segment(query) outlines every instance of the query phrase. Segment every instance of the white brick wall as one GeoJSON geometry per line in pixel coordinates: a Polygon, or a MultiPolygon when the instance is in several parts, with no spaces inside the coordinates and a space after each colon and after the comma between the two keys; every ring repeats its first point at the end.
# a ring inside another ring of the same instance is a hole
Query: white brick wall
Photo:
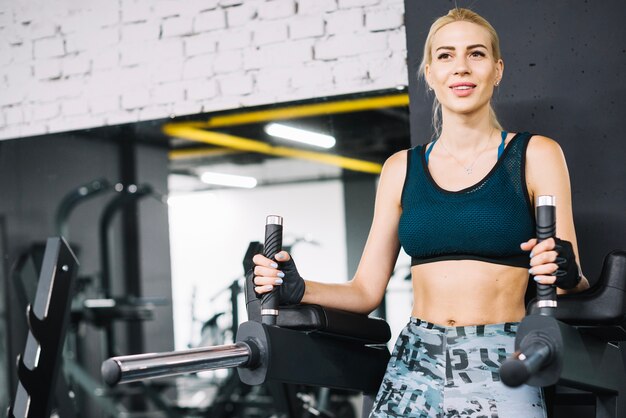
{"type": "Polygon", "coordinates": [[[381,31],[399,28],[404,25],[403,8],[397,7],[391,7],[387,6],[386,8],[378,8],[367,11],[366,16],[366,28],[370,31],[381,31]]]}
{"type": "Polygon", "coordinates": [[[253,20],[257,14],[257,5],[253,3],[245,3],[238,7],[231,7],[226,10],[227,16],[227,24],[230,29],[235,27],[242,26],[253,20]]]}
{"type": "MultiPolygon", "coordinates": [[[[189,35],[193,33],[193,18],[185,16],[180,17],[171,17],[164,20],[161,25],[161,35],[163,38],[176,36],[189,35]]],[[[125,39],[122,41],[125,42],[125,39]]]]}
{"type": "Polygon", "coordinates": [[[200,14],[195,17],[194,22],[194,26],[193,28],[196,33],[206,31],[226,28],[226,15],[224,10],[212,10],[200,14]]]}
{"type": "Polygon", "coordinates": [[[289,26],[289,35],[291,39],[299,39],[313,37],[319,37],[324,35],[325,22],[322,16],[318,15],[314,15],[312,16],[307,16],[290,19],[289,26]]]}
{"type": "Polygon", "coordinates": [[[220,37],[218,41],[218,44],[220,51],[235,49],[240,49],[249,46],[251,42],[252,35],[250,30],[246,29],[234,29],[228,32],[228,36],[220,37]]]}
{"type": "Polygon", "coordinates": [[[30,0],[0,2],[0,139],[5,139],[165,117],[395,87],[407,83],[403,1],[399,0],[99,0],[30,0]]]}
{"type": "Polygon", "coordinates": [[[299,7],[298,12],[302,14],[313,14],[318,15],[325,12],[331,12],[337,9],[337,4],[336,0],[300,0],[298,4],[299,7]]]}
{"type": "Polygon", "coordinates": [[[264,20],[268,20],[284,18],[291,16],[295,13],[296,4],[294,0],[267,0],[267,1],[260,3],[258,7],[258,13],[259,19],[264,20]]]}
{"type": "Polygon", "coordinates": [[[326,17],[326,21],[327,33],[331,35],[342,33],[350,33],[362,31],[364,20],[364,15],[363,10],[359,8],[354,9],[340,10],[335,13],[329,14],[326,17]]]}
{"type": "Polygon", "coordinates": [[[286,41],[288,37],[287,22],[266,21],[268,22],[262,22],[256,26],[254,33],[254,45],[262,45],[286,41]]]}
{"type": "Polygon", "coordinates": [[[211,33],[204,33],[190,36],[184,38],[185,52],[186,57],[190,57],[201,54],[215,52],[217,45],[217,36],[211,33]]]}

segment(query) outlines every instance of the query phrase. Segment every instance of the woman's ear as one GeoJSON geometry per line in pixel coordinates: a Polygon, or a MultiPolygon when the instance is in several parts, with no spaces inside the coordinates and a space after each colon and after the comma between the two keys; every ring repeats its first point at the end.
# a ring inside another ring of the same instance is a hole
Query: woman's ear
{"type": "Polygon", "coordinates": [[[496,63],[496,80],[495,80],[497,84],[495,85],[500,84],[500,83],[503,77],[504,67],[504,63],[502,59],[499,59],[496,63]]]}
{"type": "Polygon", "coordinates": [[[424,67],[424,79],[426,83],[427,89],[431,91],[433,90],[431,86],[430,77],[430,67],[427,63],[424,67]]]}

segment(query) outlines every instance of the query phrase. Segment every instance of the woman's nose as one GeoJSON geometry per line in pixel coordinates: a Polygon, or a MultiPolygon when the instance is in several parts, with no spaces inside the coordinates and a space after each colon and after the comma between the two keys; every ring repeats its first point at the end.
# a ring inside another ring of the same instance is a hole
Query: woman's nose
{"type": "Polygon", "coordinates": [[[470,72],[469,67],[467,64],[467,59],[463,56],[458,56],[455,61],[454,73],[455,75],[462,74],[466,74],[470,72]]]}

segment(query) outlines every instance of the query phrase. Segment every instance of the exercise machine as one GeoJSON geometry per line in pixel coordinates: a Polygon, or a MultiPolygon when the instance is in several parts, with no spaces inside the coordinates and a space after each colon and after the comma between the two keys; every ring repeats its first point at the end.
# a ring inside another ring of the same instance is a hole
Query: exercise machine
{"type": "MultiPolygon", "coordinates": [[[[537,298],[530,303],[527,315],[519,325],[515,343],[515,355],[502,364],[500,371],[502,382],[514,388],[524,384],[544,387],[554,385],[590,392],[595,400],[596,418],[626,418],[626,370],[624,356],[620,346],[626,338],[626,251],[616,250],[606,256],[600,277],[595,286],[581,293],[556,297],[555,287],[537,284],[537,298]]],[[[542,240],[555,236],[555,199],[550,196],[539,196],[537,208],[537,239],[542,240]]]]}
{"type": "MultiPolygon", "coordinates": [[[[273,293],[260,299],[254,291],[253,274],[251,270],[246,276],[245,291],[248,320],[239,326],[234,344],[173,352],[114,357],[104,362],[102,366],[102,374],[106,383],[113,386],[117,384],[153,378],[225,368],[237,368],[240,380],[249,385],[257,385],[267,382],[276,382],[342,389],[369,394],[375,394],[381,381],[390,355],[386,345],[391,336],[388,324],[383,320],[314,305],[301,305],[277,308],[277,294],[273,293]]],[[[282,217],[268,216],[263,254],[270,258],[282,249],[282,217]]]]}
{"type": "MultiPolygon", "coordinates": [[[[128,413],[129,399],[133,396],[143,403],[147,400],[168,417],[180,416],[171,406],[162,392],[162,385],[148,385],[140,384],[130,387],[111,390],[103,386],[101,380],[92,377],[85,367],[85,350],[81,343],[80,330],[86,324],[104,330],[103,340],[108,349],[107,357],[113,355],[114,345],[112,327],[114,322],[134,322],[152,320],[156,306],[168,303],[164,298],[112,297],[110,287],[110,227],[113,216],[130,203],[146,197],[163,198],[148,185],[113,184],[104,179],[96,179],[72,189],[61,199],[55,214],[55,225],[65,247],[71,247],[66,241],[70,235],[70,217],[79,206],[95,197],[110,193],[114,196],[105,206],[100,221],[100,250],[102,274],[75,277],[75,284],[68,288],[71,305],[67,333],[59,336],[61,342],[65,341],[63,355],[58,357],[60,372],[55,380],[44,384],[54,389],[52,403],[55,410],[64,418],[70,418],[80,415],[76,412],[84,407],[85,395],[110,417],[128,413]],[[90,287],[95,287],[96,293],[90,292],[90,287]]],[[[16,289],[17,302],[25,311],[29,302],[33,302],[42,278],[41,273],[48,267],[44,266],[44,253],[53,242],[49,239],[47,243],[34,243],[22,253],[10,273],[16,289]]],[[[129,409],[142,410],[146,407],[133,404],[129,409]]],[[[78,246],[71,245],[74,254],[80,254],[78,246]]]]}
{"type": "Polygon", "coordinates": [[[18,384],[14,401],[8,412],[9,418],[38,418],[50,416],[60,367],[63,344],[69,319],[72,290],[78,266],[76,258],[62,238],[50,238],[47,242],[34,303],[27,308],[27,315],[29,330],[24,351],[18,358],[18,384]]]}
{"type": "MultiPolygon", "coordinates": [[[[529,306],[528,314],[519,326],[515,344],[516,354],[501,366],[501,378],[504,383],[514,387],[525,383],[536,386],[558,385],[590,392],[595,396],[597,418],[626,418],[626,372],[623,355],[618,342],[626,340],[626,251],[614,251],[606,257],[600,279],[593,288],[579,294],[559,296],[557,303],[555,287],[538,285],[537,297],[529,306]]],[[[273,334],[276,329],[285,330],[287,317],[299,308],[283,309],[277,319],[277,327],[271,324],[273,318],[253,316],[254,320],[240,326],[236,344],[231,347],[199,349],[200,361],[187,369],[187,354],[153,355],[112,359],[103,365],[104,378],[110,384],[149,377],[155,372],[155,376],[197,370],[216,366],[222,359],[225,363],[221,367],[239,367],[241,380],[249,384],[258,384],[266,378],[294,382],[308,379],[311,361],[292,362],[289,354],[294,348],[307,347],[304,340],[281,338],[283,334],[273,334]],[[271,358],[280,359],[282,364],[274,367],[288,371],[264,376],[265,364],[272,363],[271,358]],[[284,344],[283,351],[274,347],[275,343],[284,344]],[[258,380],[254,378],[256,368],[260,368],[258,380]],[[269,355],[261,356],[262,350],[268,350],[269,355]],[[205,363],[205,355],[214,357],[205,363]],[[261,344],[248,344],[251,340],[261,344]],[[168,364],[162,363],[167,358],[168,364]]],[[[553,197],[543,197],[538,200],[537,215],[537,236],[541,241],[555,235],[555,207],[553,197]]],[[[316,362],[313,367],[322,370],[326,368],[326,361],[336,353],[324,352],[324,358],[310,354],[316,362]]],[[[271,312],[273,308],[264,306],[251,312],[271,312]]],[[[345,370],[352,372],[352,366],[347,364],[345,370]]],[[[338,381],[323,382],[331,386],[338,381]]],[[[301,309],[312,309],[305,305],[301,309]]],[[[360,387],[365,392],[370,389],[360,387]]],[[[322,350],[313,346],[316,351],[322,350]]]]}

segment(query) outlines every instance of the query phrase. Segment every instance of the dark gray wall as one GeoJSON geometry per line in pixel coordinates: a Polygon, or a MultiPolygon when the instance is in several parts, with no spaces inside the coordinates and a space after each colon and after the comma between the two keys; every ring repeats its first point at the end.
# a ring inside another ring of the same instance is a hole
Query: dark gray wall
{"type": "MultiPolygon", "coordinates": [[[[4,257],[0,257],[0,388],[6,388],[10,387],[10,381],[8,371],[8,366],[11,361],[8,348],[8,330],[7,323],[8,315],[6,303],[6,285],[7,269],[4,257]]],[[[9,405],[9,394],[7,389],[0,389],[0,411],[5,411],[9,405]]],[[[4,253],[4,218],[0,215],[0,255],[4,253]]]]}
{"type": "MultiPolygon", "coordinates": [[[[136,156],[137,184],[149,183],[161,196],[163,201],[156,200],[158,196],[142,200],[139,205],[139,228],[141,235],[139,250],[141,293],[143,297],[171,298],[172,291],[170,254],[169,249],[169,228],[166,195],[167,191],[168,153],[162,148],[142,146],[136,156]]],[[[155,316],[158,320],[144,323],[143,330],[146,343],[145,350],[153,352],[170,351],[174,349],[173,325],[173,315],[171,303],[166,306],[160,306],[156,308],[155,316]]]]}
{"type": "MultiPolygon", "coordinates": [[[[46,237],[55,235],[54,214],[63,196],[80,185],[103,177],[114,183],[120,180],[123,156],[120,150],[120,140],[133,141],[128,137],[105,140],[74,134],[66,134],[0,142],[0,218],[4,218],[5,245],[3,255],[7,266],[12,266],[21,252],[25,250],[34,242],[45,241],[46,237]]],[[[136,279],[142,292],[139,296],[157,296],[171,300],[168,221],[166,204],[153,198],[142,199],[138,206],[136,248],[139,255],[139,275],[136,279]]],[[[99,277],[100,268],[98,233],[98,224],[103,208],[115,195],[109,192],[78,206],[71,215],[69,229],[69,244],[77,250],[80,263],[79,276],[99,277]]],[[[138,183],[148,183],[164,194],[167,190],[167,148],[137,144],[132,146],[134,157],[134,174],[138,183]]],[[[154,321],[145,323],[138,332],[143,335],[143,345],[151,351],[168,351],[173,349],[173,329],[171,303],[157,308],[154,321]]],[[[8,293],[6,297],[10,328],[9,358],[14,359],[23,349],[27,331],[23,308],[16,303],[15,288],[6,275],[0,275],[8,293]]],[[[122,216],[118,213],[113,224],[112,235],[114,244],[112,266],[114,296],[125,296],[128,278],[124,273],[124,254],[128,249],[128,231],[122,231],[122,216]]],[[[102,331],[90,326],[81,327],[80,338],[88,373],[99,382],[100,363],[105,358],[102,349],[102,331]]],[[[116,325],[121,353],[128,353],[125,325],[116,325]]],[[[10,398],[14,396],[16,382],[14,362],[10,361],[10,398]]],[[[82,411],[87,416],[100,416],[97,408],[88,402],[82,411]]],[[[95,289],[87,293],[94,298],[95,289]]]]}
{"type": "Polygon", "coordinates": [[[406,12],[411,122],[411,140],[413,145],[428,142],[431,137],[431,102],[426,96],[423,82],[417,82],[417,72],[425,39],[431,23],[455,5],[471,8],[485,17],[499,33],[505,68],[503,80],[495,96],[495,108],[504,127],[510,131],[529,131],[554,138],[564,150],[571,177],[575,222],[584,273],[593,281],[598,277],[604,255],[614,248],[626,248],[626,144],[622,130],[626,111],[626,26],[622,23],[626,8],[623,0],[609,0],[594,2],[583,0],[544,1],[540,0],[512,1],[485,0],[477,1],[418,1],[406,0],[406,12]]]}
{"type": "Polygon", "coordinates": [[[377,176],[365,174],[361,175],[352,173],[344,173],[343,181],[345,225],[346,233],[347,266],[348,278],[352,278],[356,272],[365,246],[373,218],[377,176]]]}

